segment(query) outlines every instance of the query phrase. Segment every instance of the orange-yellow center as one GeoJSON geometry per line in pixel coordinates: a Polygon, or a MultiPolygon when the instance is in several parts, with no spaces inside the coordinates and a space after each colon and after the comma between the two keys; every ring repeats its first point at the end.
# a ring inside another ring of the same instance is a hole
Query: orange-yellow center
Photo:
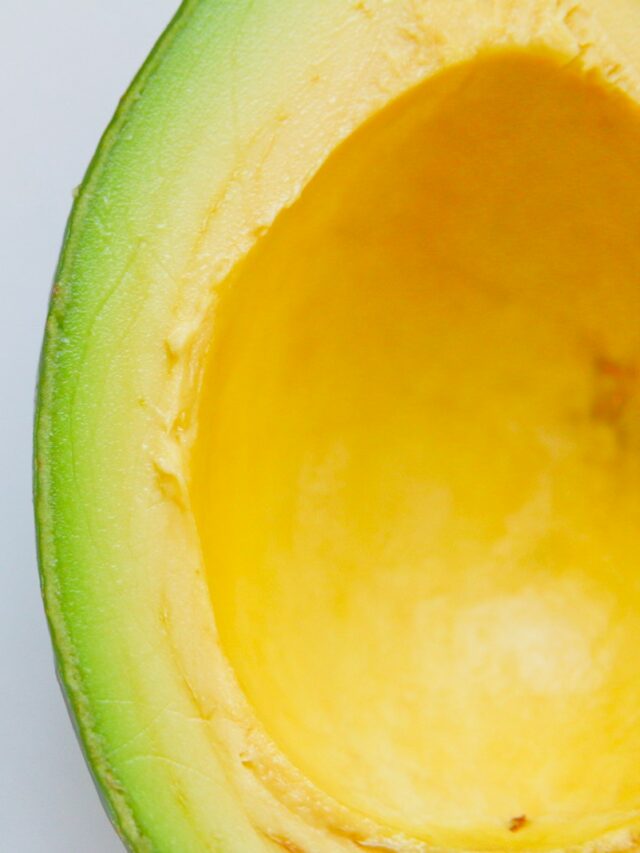
{"type": "Polygon", "coordinates": [[[385,109],[343,144],[229,279],[218,304],[194,458],[192,494],[221,642],[259,721],[288,759],[328,795],[390,827],[436,843],[477,848],[496,846],[550,847],[579,842],[633,820],[640,808],[640,114],[621,95],[548,57],[505,52],[444,72],[385,109]]]}

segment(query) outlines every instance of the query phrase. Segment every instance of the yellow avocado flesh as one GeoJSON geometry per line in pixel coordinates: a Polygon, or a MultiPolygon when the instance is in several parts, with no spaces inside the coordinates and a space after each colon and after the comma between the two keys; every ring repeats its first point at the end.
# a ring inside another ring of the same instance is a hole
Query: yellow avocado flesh
{"type": "Polygon", "coordinates": [[[202,390],[190,495],[202,543],[211,598],[222,646],[259,722],[292,764],[322,792],[393,831],[453,847],[553,847],[576,844],[634,821],[640,812],[640,435],[640,111],[605,83],[545,55],[507,52],[481,56],[429,79],[378,114],[344,143],[223,284],[202,390]]]}

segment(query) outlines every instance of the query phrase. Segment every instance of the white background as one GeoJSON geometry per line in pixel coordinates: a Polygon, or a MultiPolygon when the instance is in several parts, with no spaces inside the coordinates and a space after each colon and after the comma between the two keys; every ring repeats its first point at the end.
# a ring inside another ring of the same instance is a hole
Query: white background
{"type": "Polygon", "coordinates": [[[106,819],[79,750],[54,675],[51,652],[39,594],[35,556],[30,483],[32,413],[37,364],[48,295],[73,187],[77,185],[121,94],[178,5],[178,0],[0,0],[0,531],[0,850],[9,853],[117,853],[123,849],[106,819]]]}

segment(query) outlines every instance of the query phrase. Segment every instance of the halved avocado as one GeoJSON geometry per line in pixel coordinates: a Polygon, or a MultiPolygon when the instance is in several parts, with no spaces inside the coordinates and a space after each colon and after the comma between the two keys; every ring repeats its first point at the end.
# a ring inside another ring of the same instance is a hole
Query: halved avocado
{"type": "Polygon", "coordinates": [[[640,846],[640,3],[635,0],[321,0],[186,1],[129,91],[97,152],[75,204],[54,288],[42,361],[36,432],[36,508],[44,595],[60,672],[91,765],[120,833],[132,850],[168,853],[322,853],[533,850],[626,851],[640,846]]]}

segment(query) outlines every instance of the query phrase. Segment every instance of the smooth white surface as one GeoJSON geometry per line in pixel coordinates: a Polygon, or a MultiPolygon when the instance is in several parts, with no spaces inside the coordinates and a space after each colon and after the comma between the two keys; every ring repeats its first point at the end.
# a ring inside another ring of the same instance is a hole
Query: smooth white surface
{"type": "Polygon", "coordinates": [[[0,407],[0,514],[2,534],[0,596],[0,850],[10,853],[116,853],[123,848],[106,819],[77,744],[56,681],[37,579],[31,503],[31,446],[32,412],[37,364],[49,292],[73,188],[77,185],[119,98],[178,5],[178,0],[2,0],[0,7],[0,407]]]}

